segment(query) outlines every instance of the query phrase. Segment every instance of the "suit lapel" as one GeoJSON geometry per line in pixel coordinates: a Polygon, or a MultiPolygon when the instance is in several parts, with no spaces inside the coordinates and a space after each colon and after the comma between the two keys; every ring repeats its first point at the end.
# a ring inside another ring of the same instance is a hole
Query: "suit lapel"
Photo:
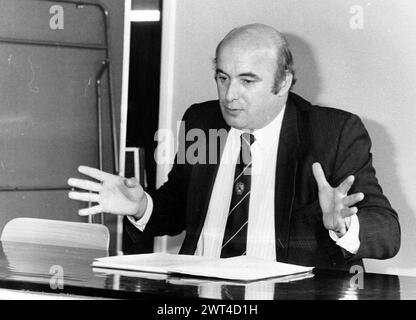
{"type": "Polygon", "coordinates": [[[181,253],[193,254],[196,249],[197,243],[204,224],[216,176],[218,171],[220,160],[223,152],[230,127],[227,125],[222,117],[221,112],[213,121],[214,125],[209,126],[210,128],[218,130],[223,130],[222,138],[217,137],[216,139],[210,138],[208,132],[206,138],[206,164],[202,164],[198,163],[192,166],[190,190],[191,197],[188,198],[188,207],[187,211],[191,213],[188,217],[189,221],[189,228],[184,243],[181,253]],[[215,161],[210,161],[209,154],[210,152],[214,153],[216,157],[215,161]]]}
{"type": "Polygon", "coordinates": [[[286,104],[285,114],[282,122],[282,126],[280,134],[276,168],[275,191],[275,225],[276,247],[276,253],[278,261],[287,261],[288,255],[288,250],[291,214],[294,197],[295,184],[298,161],[298,153],[299,137],[297,121],[297,111],[295,105],[289,97],[286,104]]]}

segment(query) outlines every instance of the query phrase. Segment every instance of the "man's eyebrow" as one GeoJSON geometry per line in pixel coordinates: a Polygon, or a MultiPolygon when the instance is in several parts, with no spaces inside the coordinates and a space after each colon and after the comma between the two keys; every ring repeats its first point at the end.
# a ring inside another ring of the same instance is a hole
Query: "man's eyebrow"
{"type": "Polygon", "coordinates": [[[250,72],[245,72],[247,73],[243,73],[239,74],[239,77],[248,77],[256,79],[260,79],[260,78],[257,74],[250,72]]]}
{"type": "Polygon", "coordinates": [[[228,74],[221,69],[220,68],[216,68],[215,72],[217,73],[215,74],[222,73],[228,76],[228,74]]]}
{"type": "MultiPolygon", "coordinates": [[[[248,77],[253,78],[258,80],[261,79],[257,74],[250,72],[245,72],[240,74],[237,76],[242,77],[248,77]]],[[[228,74],[221,69],[220,68],[216,68],[216,74],[221,73],[226,75],[229,76],[228,74]]]]}

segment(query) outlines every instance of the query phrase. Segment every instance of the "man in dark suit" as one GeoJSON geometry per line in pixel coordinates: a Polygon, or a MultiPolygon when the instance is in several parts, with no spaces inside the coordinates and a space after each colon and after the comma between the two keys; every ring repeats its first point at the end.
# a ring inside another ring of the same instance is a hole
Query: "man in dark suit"
{"type": "Polygon", "coordinates": [[[134,179],[126,179],[84,166],[79,167],[80,172],[103,183],[71,178],[68,184],[95,193],[69,192],[70,199],[97,202],[96,206],[80,210],[79,215],[95,214],[103,212],[129,216],[126,232],[134,239],[137,233],[144,232],[157,236],[178,234],[186,229],[186,234],[180,253],[222,257],[244,254],[261,258],[326,268],[346,269],[355,264],[362,264],[362,258],[386,259],[394,256],[400,248],[400,228],[397,215],[382,192],[375,175],[370,150],[371,142],[366,130],[358,117],[345,111],[315,106],[290,91],[295,81],[292,56],[285,38],[273,28],[258,23],[234,29],[221,41],[216,50],[215,73],[219,99],[191,106],[185,113],[182,124],[184,141],[179,141],[179,150],[167,181],[161,188],[149,194],[145,193],[134,179]]]}

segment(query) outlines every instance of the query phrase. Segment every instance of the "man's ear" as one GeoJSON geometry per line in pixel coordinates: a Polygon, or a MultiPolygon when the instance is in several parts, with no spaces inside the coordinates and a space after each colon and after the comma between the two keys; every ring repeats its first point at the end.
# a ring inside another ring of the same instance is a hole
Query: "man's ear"
{"type": "Polygon", "coordinates": [[[281,82],[279,86],[279,90],[277,94],[278,96],[282,96],[287,95],[288,91],[290,90],[293,79],[293,75],[289,72],[286,72],[286,74],[285,79],[281,82]]]}

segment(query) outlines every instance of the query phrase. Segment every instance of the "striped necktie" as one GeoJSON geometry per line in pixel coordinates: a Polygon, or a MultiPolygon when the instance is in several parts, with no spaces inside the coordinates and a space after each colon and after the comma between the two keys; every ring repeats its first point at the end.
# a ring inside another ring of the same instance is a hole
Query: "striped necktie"
{"type": "Polygon", "coordinates": [[[235,171],[233,189],[230,207],[229,211],[222,245],[221,256],[223,258],[242,255],[246,255],[246,249],[248,222],[249,201],[250,197],[251,177],[251,169],[252,165],[250,148],[255,139],[254,135],[249,133],[244,132],[241,136],[241,147],[239,159],[235,167],[235,171]]]}

